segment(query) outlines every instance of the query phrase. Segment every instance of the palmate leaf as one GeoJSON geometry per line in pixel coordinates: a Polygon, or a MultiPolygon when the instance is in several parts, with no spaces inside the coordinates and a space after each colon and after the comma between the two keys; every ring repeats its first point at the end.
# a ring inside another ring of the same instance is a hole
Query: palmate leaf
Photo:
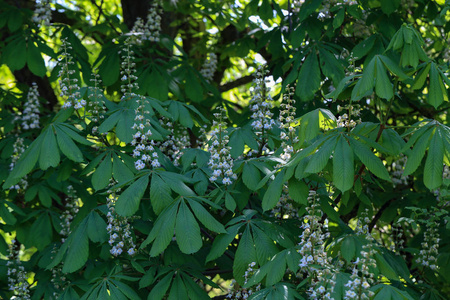
{"type": "Polygon", "coordinates": [[[262,207],[264,211],[271,209],[277,204],[280,199],[281,194],[283,185],[284,183],[284,178],[285,170],[281,170],[275,177],[274,181],[270,183],[270,184],[267,190],[264,195],[262,202],[262,207]]]}
{"type": "Polygon", "coordinates": [[[70,273],[74,272],[83,267],[86,262],[88,258],[89,250],[89,243],[87,231],[87,218],[85,218],[77,227],[74,232],[70,234],[69,240],[65,241],[68,243],[67,253],[63,268],[63,273],[70,273]]]}
{"type": "Polygon", "coordinates": [[[311,155],[312,156],[305,169],[305,172],[310,173],[319,173],[326,166],[335,147],[337,138],[337,135],[333,135],[335,136],[332,136],[320,146],[317,152],[311,155]]]}
{"type": "Polygon", "coordinates": [[[168,206],[172,203],[173,199],[171,195],[171,191],[168,184],[157,174],[153,174],[152,176],[150,188],[150,199],[154,212],[158,215],[168,206]]]}
{"type": "Polygon", "coordinates": [[[171,272],[159,281],[152,289],[147,299],[150,300],[159,300],[163,298],[169,288],[170,285],[172,281],[173,273],[174,272],[171,272]]]}
{"type": "Polygon", "coordinates": [[[197,219],[207,228],[212,231],[219,233],[227,233],[223,225],[214,218],[201,204],[196,201],[191,199],[187,199],[189,204],[197,219]]]}
{"type": "Polygon", "coordinates": [[[202,246],[202,241],[200,233],[200,228],[194,216],[187,206],[183,200],[181,202],[177,216],[175,229],[176,233],[176,240],[179,247],[182,252],[187,254],[191,254],[197,252],[202,246]]]}
{"type": "Polygon", "coordinates": [[[145,248],[149,244],[154,241],[153,245],[150,252],[150,256],[154,257],[158,255],[165,250],[170,243],[174,234],[176,218],[180,201],[176,201],[164,210],[158,217],[149,235],[146,239],[141,245],[140,248],[145,248]]]}
{"type": "Polygon", "coordinates": [[[349,190],[353,186],[354,178],[354,162],[353,151],[350,146],[348,142],[344,137],[339,137],[338,141],[334,150],[333,161],[333,182],[336,186],[342,192],[349,190]]]}
{"type": "Polygon", "coordinates": [[[112,168],[111,153],[107,153],[103,160],[96,169],[93,174],[91,179],[92,185],[95,190],[99,190],[105,188],[110,182],[110,180],[112,176],[112,168]]]}
{"type": "Polygon", "coordinates": [[[247,269],[249,264],[257,261],[257,257],[254,245],[253,238],[248,225],[244,232],[239,241],[239,244],[235,256],[233,267],[233,274],[236,280],[240,285],[244,285],[244,274],[247,269]]]}
{"type": "Polygon", "coordinates": [[[55,167],[59,164],[60,160],[60,155],[58,150],[55,136],[53,132],[53,127],[49,126],[43,133],[43,140],[41,148],[39,159],[39,164],[41,169],[45,170],[51,167],[55,167]]]}
{"type": "Polygon", "coordinates": [[[429,147],[426,161],[424,169],[424,182],[425,186],[431,190],[441,186],[443,178],[442,175],[443,170],[444,150],[443,138],[439,129],[437,129],[431,140],[429,147]]]}
{"type": "Polygon", "coordinates": [[[241,223],[240,224],[234,225],[230,227],[227,229],[227,233],[223,234],[221,234],[215,238],[209,254],[208,255],[206,259],[206,263],[217,258],[223,255],[229,245],[235,238],[239,230],[239,229],[245,224],[241,223]]]}
{"type": "Polygon", "coordinates": [[[119,197],[116,203],[115,208],[117,213],[122,216],[132,216],[138,210],[140,202],[148,186],[150,174],[146,174],[141,177],[128,187],[119,197]]]}
{"type": "Polygon", "coordinates": [[[319,108],[307,113],[294,121],[300,122],[299,138],[300,142],[309,141],[318,136],[320,129],[325,129],[326,127],[331,128],[335,128],[336,124],[336,119],[332,112],[326,109],[319,108]]]}
{"type": "Polygon", "coordinates": [[[301,100],[306,101],[313,99],[315,92],[319,91],[320,85],[320,72],[318,59],[314,47],[313,50],[307,57],[303,63],[298,76],[298,81],[296,91],[296,95],[300,97],[301,100]]]}
{"type": "Polygon", "coordinates": [[[353,150],[356,155],[367,168],[370,171],[375,175],[380,178],[391,182],[390,176],[388,172],[384,166],[381,160],[374,154],[371,149],[359,141],[349,136],[350,143],[353,150]]]}
{"type": "Polygon", "coordinates": [[[427,130],[416,133],[420,136],[417,140],[413,149],[411,153],[408,157],[403,174],[403,176],[407,176],[413,173],[417,168],[420,164],[424,156],[432,135],[428,134],[432,132],[432,128],[429,127],[427,130]]]}

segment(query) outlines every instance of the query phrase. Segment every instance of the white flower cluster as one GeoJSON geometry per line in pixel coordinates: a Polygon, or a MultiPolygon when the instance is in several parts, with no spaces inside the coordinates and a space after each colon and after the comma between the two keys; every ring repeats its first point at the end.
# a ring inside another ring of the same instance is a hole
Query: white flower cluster
{"type": "Polygon", "coordinates": [[[394,188],[398,185],[407,185],[409,176],[403,176],[403,171],[406,164],[407,158],[406,156],[402,156],[397,160],[392,163],[391,170],[391,176],[394,188]]]}
{"type": "Polygon", "coordinates": [[[444,165],[443,173],[443,177],[444,181],[446,179],[450,179],[450,167],[446,165],[444,165]]]}
{"type": "Polygon", "coordinates": [[[8,259],[6,264],[7,268],[8,284],[9,291],[13,291],[14,295],[13,299],[31,299],[29,292],[29,284],[27,280],[27,275],[20,259],[20,251],[19,247],[17,247],[15,239],[12,239],[9,245],[9,252],[8,259]]]}
{"type": "Polygon", "coordinates": [[[40,27],[41,25],[50,26],[51,14],[50,1],[48,0],[39,0],[41,1],[36,1],[36,5],[32,19],[32,21],[40,27]]]}
{"type": "Polygon", "coordinates": [[[260,66],[257,70],[255,74],[254,84],[253,95],[250,101],[250,110],[254,113],[250,116],[253,120],[252,125],[256,135],[262,136],[266,135],[264,134],[273,127],[275,123],[271,109],[273,106],[273,101],[270,95],[270,90],[267,86],[265,76],[269,72],[260,66]]]}
{"type": "Polygon", "coordinates": [[[135,57],[134,56],[134,52],[131,48],[131,39],[128,38],[125,42],[125,48],[118,53],[123,55],[120,57],[122,58],[120,75],[122,83],[121,86],[121,91],[123,95],[121,99],[122,101],[130,99],[138,95],[136,93],[139,87],[136,81],[139,78],[135,75],[136,69],[136,64],[134,61],[135,57]]]}
{"type": "Polygon", "coordinates": [[[330,9],[339,5],[347,4],[350,5],[358,5],[357,1],[353,0],[326,0],[322,2],[322,7],[319,12],[318,19],[322,20],[322,21],[333,16],[330,13],[330,9]]]}
{"type": "Polygon", "coordinates": [[[271,211],[271,216],[274,217],[282,219],[295,219],[299,218],[298,210],[293,206],[292,201],[293,201],[289,196],[288,187],[285,183],[285,185],[283,185],[282,193],[279,200],[276,205],[271,211]]]}
{"type": "Polygon", "coordinates": [[[34,129],[40,127],[39,120],[39,116],[40,110],[39,112],[40,105],[38,97],[39,97],[38,86],[33,82],[27,96],[27,100],[24,107],[25,107],[20,118],[22,122],[21,125],[23,130],[34,129]]]}
{"type": "Polygon", "coordinates": [[[355,234],[362,236],[367,240],[367,244],[363,245],[363,250],[360,252],[361,256],[357,258],[352,269],[352,274],[349,281],[345,285],[348,289],[345,293],[344,299],[372,299],[374,295],[373,291],[368,290],[374,282],[374,275],[369,268],[376,268],[376,261],[372,258],[375,253],[372,247],[372,243],[374,240],[370,233],[369,227],[370,219],[368,216],[368,209],[361,213],[361,217],[357,220],[357,224],[355,230],[355,234]]]}
{"type": "MultiPolygon", "coordinates": [[[[120,188],[114,191],[110,190],[107,191],[108,195],[107,200],[108,213],[107,214],[108,224],[106,229],[110,237],[109,242],[110,246],[112,246],[110,252],[113,256],[117,257],[123,253],[124,249],[128,249],[127,252],[130,256],[134,256],[136,253],[136,246],[133,239],[132,234],[132,228],[127,217],[122,217],[118,215],[115,211],[115,203],[118,198],[115,192],[120,192],[120,188]]],[[[110,186],[114,185],[116,182],[111,179],[110,186]]]]}
{"type": "MultiPolygon", "coordinates": [[[[12,171],[20,157],[25,150],[26,148],[24,145],[24,139],[20,137],[18,137],[14,143],[13,146],[13,151],[12,160],[10,164],[10,171],[12,171]]],[[[26,176],[20,180],[17,184],[10,187],[10,189],[14,189],[18,191],[24,191],[27,189],[28,185],[27,176],[26,176]]]]}
{"type": "Polygon", "coordinates": [[[295,118],[296,114],[295,100],[293,100],[294,88],[287,85],[285,94],[283,96],[283,100],[279,107],[281,107],[279,119],[280,123],[280,130],[281,128],[280,138],[282,142],[281,147],[285,150],[281,156],[282,159],[287,162],[291,157],[291,155],[294,151],[293,144],[298,142],[298,136],[294,134],[295,128],[291,125],[295,118]]]}
{"type": "Polygon", "coordinates": [[[149,40],[151,42],[159,42],[160,40],[161,26],[161,19],[162,9],[160,5],[159,1],[153,1],[149,9],[147,17],[147,21],[144,27],[144,38],[145,40],[149,40]]]}
{"type": "Polygon", "coordinates": [[[218,64],[217,55],[214,53],[209,53],[208,57],[207,58],[204,63],[200,72],[205,79],[206,81],[211,82],[213,81],[214,74],[217,69],[217,62],[218,64]]]}
{"type": "Polygon", "coordinates": [[[131,145],[135,146],[133,153],[133,158],[138,158],[134,165],[137,170],[143,170],[147,165],[151,165],[154,168],[159,168],[161,165],[158,158],[158,154],[155,149],[156,148],[156,144],[152,138],[152,133],[149,119],[145,119],[145,114],[148,114],[149,112],[145,110],[145,99],[140,96],[139,105],[135,112],[135,122],[132,127],[137,132],[133,135],[133,139],[131,145]]]}
{"type": "Polygon", "coordinates": [[[438,228],[439,224],[437,221],[435,215],[426,223],[426,229],[424,233],[424,239],[421,244],[421,248],[415,262],[424,267],[428,267],[432,270],[438,270],[437,262],[437,258],[439,253],[438,248],[439,248],[440,236],[438,232],[438,228]]]}
{"type": "MultiPolygon", "coordinates": [[[[104,119],[104,115],[106,112],[106,108],[102,97],[103,91],[98,87],[102,84],[98,74],[94,74],[91,80],[94,84],[94,86],[89,88],[88,99],[90,100],[88,104],[88,111],[92,114],[91,121],[94,123],[98,123],[102,119],[104,119]]],[[[92,129],[92,133],[95,134],[98,130],[98,126],[94,126],[92,129]]]]}
{"type": "MultiPolygon", "coordinates": [[[[230,285],[230,289],[226,297],[228,299],[239,300],[243,299],[241,300],[249,299],[251,295],[260,290],[261,288],[261,284],[257,285],[254,290],[252,289],[238,288],[240,287],[236,286],[236,281],[233,279],[230,285]],[[236,290],[231,290],[234,289],[236,290]]],[[[244,278],[244,285],[248,283],[249,278],[253,275],[255,270],[253,269],[256,265],[256,262],[251,262],[248,266],[247,270],[245,271],[244,278]]]]}
{"type": "Polygon", "coordinates": [[[73,106],[76,109],[81,109],[86,105],[86,101],[84,99],[80,99],[80,88],[78,84],[78,79],[72,78],[75,71],[71,66],[75,64],[72,55],[67,51],[73,48],[67,38],[62,39],[62,52],[58,60],[61,67],[58,76],[60,78],[59,83],[61,91],[60,96],[66,98],[66,102],[64,103],[63,108],[68,108],[73,106]]]}
{"type": "Polygon", "coordinates": [[[64,243],[66,238],[70,233],[70,225],[73,219],[79,210],[78,199],[76,191],[71,184],[67,188],[67,196],[65,200],[65,209],[60,216],[60,220],[61,230],[59,233],[62,237],[61,242],[64,243]]]}
{"type": "Polygon", "coordinates": [[[354,118],[352,117],[359,117],[360,115],[361,109],[359,105],[355,104],[350,104],[343,107],[339,105],[337,106],[338,112],[339,113],[343,111],[344,110],[348,110],[349,114],[345,113],[339,116],[337,120],[337,127],[341,127],[352,128],[361,123],[361,118],[356,119],[356,121],[352,119],[354,118]]]}
{"type": "Polygon", "coordinates": [[[163,141],[155,143],[158,147],[162,153],[164,153],[171,158],[175,166],[179,166],[179,161],[182,155],[182,150],[188,148],[190,145],[190,140],[188,132],[186,128],[180,125],[175,128],[172,122],[163,116],[159,121],[162,126],[170,132],[169,136],[163,141]]]}
{"type": "Polygon", "coordinates": [[[328,220],[321,224],[322,214],[318,200],[318,196],[314,190],[310,190],[308,200],[310,205],[306,209],[308,214],[304,217],[301,228],[304,230],[300,236],[299,251],[302,257],[299,265],[300,271],[306,273],[312,281],[308,293],[311,299],[331,299],[331,294],[335,285],[335,275],[336,271],[334,267],[331,263],[331,258],[329,257],[325,248],[325,240],[328,236],[328,220]]]}
{"type": "Polygon", "coordinates": [[[212,182],[216,181],[221,177],[223,185],[231,185],[233,180],[237,180],[237,176],[232,169],[234,164],[230,153],[231,147],[228,146],[229,138],[225,131],[226,126],[225,121],[227,119],[225,109],[222,107],[217,107],[218,112],[214,114],[215,119],[213,122],[209,147],[209,151],[211,155],[208,165],[213,172],[211,177],[208,179],[212,182]]]}
{"type": "MultiPolygon", "coordinates": [[[[70,227],[72,221],[75,216],[79,211],[78,198],[75,190],[71,184],[67,188],[67,196],[65,199],[65,209],[62,213],[60,217],[60,223],[61,229],[59,233],[62,237],[61,238],[61,243],[64,243],[71,232],[70,227]]],[[[62,292],[67,284],[66,277],[62,271],[64,262],[63,262],[58,265],[52,269],[52,277],[51,281],[56,290],[53,292],[53,296],[57,299],[60,295],[60,292],[62,292]]],[[[55,246],[52,250],[52,256],[56,255],[59,249],[55,246]]]]}
{"type": "Polygon", "coordinates": [[[344,299],[372,299],[375,293],[369,289],[374,281],[374,274],[370,271],[370,267],[375,268],[376,266],[376,261],[372,257],[373,251],[370,245],[364,245],[363,249],[369,248],[368,251],[361,251],[361,259],[359,256],[354,263],[354,266],[352,270],[352,274],[349,281],[345,285],[348,289],[345,293],[344,299]]]}

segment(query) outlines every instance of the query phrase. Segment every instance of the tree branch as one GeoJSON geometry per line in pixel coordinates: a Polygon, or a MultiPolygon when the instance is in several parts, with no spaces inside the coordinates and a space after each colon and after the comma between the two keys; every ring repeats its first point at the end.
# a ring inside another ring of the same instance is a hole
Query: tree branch
{"type": "Polygon", "coordinates": [[[233,81],[226,83],[218,88],[220,92],[225,92],[232,89],[248,83],[252,82],[253,78],[253,76],[251,75],[247,75],[233,81]]]}

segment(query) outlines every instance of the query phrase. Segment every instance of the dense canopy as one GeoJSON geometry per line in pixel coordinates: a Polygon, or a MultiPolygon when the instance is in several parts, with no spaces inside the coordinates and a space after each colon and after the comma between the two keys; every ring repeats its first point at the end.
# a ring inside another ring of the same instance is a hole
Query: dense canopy
{"type": "Polygon", "coordinates": [[[450,130],[449,98],[450,77],[450,2],[442,0],[286,0],[164,0],[154,1],[110,0],[2,0],[0,10],[0,299],[369,299],[449,299],[450,295],[450,130]]]}

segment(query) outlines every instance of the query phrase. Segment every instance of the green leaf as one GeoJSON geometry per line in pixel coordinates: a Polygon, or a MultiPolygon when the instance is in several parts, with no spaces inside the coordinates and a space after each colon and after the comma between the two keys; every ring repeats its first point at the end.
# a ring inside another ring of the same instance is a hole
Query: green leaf
{"type": "Polygon", "coordinates": [[[257,258],[253,240],[252,236],[250,232],[249,226],[247,226],[244,232],[239,241],[239,244],[235,256],[233,267],[233,274],[237,282],[242,286],[244,282],[244,274],[247,269],[249,264],[253,262],[257,262],[257,258]]]}
{"type": "Polygon", "coordinates": [[[382,275],[386,276],[388,279],[396,281],[400,278],[399,277],[391,266],[387,262],[384,258],[380,253],[375,253],[375,257],[374,257],[377,263],[377,267],[382,275]]]}
{"type": "Polygon", "coordinates": [[[431,64],[429,63],[425,65],[415,77],[414,79],[414,83],[412,87],[412,89],[419,89],[423,87],[428,76],[429,72],[431,68],[431,64]]]}
{"type": "Polygon", "coordinates": [[[390,176],[388,172],[384,166],[381,160],[366,146],[362,143],[350,137],[349,140],[353,150],[356,155],[367,168],[370,171],[375,175],[380,178],[391,182],[390,176]]]}
{"type": "Polygon", "coordinates": [[[41,251],[48,245],[52,242],[53,231],[48,213],[42,213],[33,224],[30,234],[32,238],[34,246],[41,251]]]}
{"type": "Polygon", "coordinates": [[[188,128],[192,128],[194,124],[193,119],[188,110],[184,105],[180,105],[178,106],[179,110],[179,121],[183,126],[188,128]]]}
{"type": "Polygon", "coordinates": [[[348,237],[345,237],[341,245],[340,252],[341,250],[342,257],[348,262],[346,263],[350,263],[355,256],[357,251],[356,252],[357,249],[354,237],[350,236],[346,236],[348,237]]]}
{"type": "Polygon", "coordinates": [[[13,225],[15,224],[17,220],[14,216],[5,205],[4,203],[0,202],[0,218],[8,225],[13,225]]]}
{"type": "Polygon", "coordinates": [[[251,190],[256,192],[256,188],[261,180],[261,175],[259,170],[250,162],[245,162],[244,165],[242,173],[242,177],[244,184],[251,190]]]}
{"type": "Polygon", "coordinates": [[[407,75],[406,75],[400,67],[389,58],[387,56],[381,55],[377,55],[378,59],[381,60],[385,67],[392,73],[398,77],[402,81],[407,79],[411,77],[407,75]]]}
{"type": "Polygon", "coordinates": [[[171,191],[169,187],[161,178],[158,174],[153,174],[151,183],[150,188],[150,198],[154,212],[158,215],[168,206],[172,203],[173,199],[171,195],[171,191]]]}
{"type": "Polygon", "coordinates": [[[295,178],[291,178],[288,182],[289,194],[290,197],[296,202],[300,204],[307,205],[308,201],[307,200],[309,192],[309,188],[308,186],[304,181],[300,180],[296,180],[295,178]]]}
{"type": "Polygon", "coordinates": [[[138,210],[140,202],[147,188],[149,181],[149,174],[143,176],[136,181],[127,188],[119,197],[115,205],[116,211],[119,215],[124,216],[132,216],[138,210]]]}
{"type": "Polygon", "coordinates": [[[191,279],[191,277],[186,276],[185,273],[181,273],[183,277],[184,282],[187,288],[187,294],[190,300],[191,299],[206,300],[210,299],[210,298],[206,292],[195,282],[191,279]]]}
{"type": "Polygon", "coordinates": [[[56,131],[56,135],[58,144],[61,151],[66,156],[73,161],[78,162],[82,162],[83,160],[83,156],[81,152],[72,139],[68,137],[69,136],[58,127],[55,127],[56,131]]]}
{"type": "Polygon", "coordinates": [[[87,232],[90,239],[94,242],[106,242],[108,237],[107,236],[108,234],[106,229],[107,225],[105,221],[100,216],[97,212],[93,211],[89,214],[88,218],[87,227],[87,232]]]}
{"type": "Polygon", "coordinates": [[[172,240],[174,234],[176,219],[176,215],[178,210],[179,202],[174,203],[163,211],[156,221],[155,224],[146,240],[142,243],[140,248],[143,248],[154,240],[155,241],[150,252],[150,256],[153,257],[158,255],[165,250],[172,240]]]}
{"type": "Polygon", "coordinates": [[[262,202],[262,207],[264,211],[270,210],[271,209],[277,204],[280,199],[281,194],[284,182],[283,180],[284,178],[285,171],[283,170],[278,173],[273,181],[269,186],[267,190],[264,195],[262,202]]]}
{"type": "Polygon", "coordinates": [[[337,142],[333,157],[333,182],[338,189],[342,192],[344,192],[352,188],[354,180],[354,161],[353,152],[347,141],[344,137],[340,137],[337,142]]]}
{"type": "Polygon", "coordinates": [[[447,101],[447,91],[440,76],[439,72],[437,69],[438,67],[434,64],[436,63],[431,63],[432,67],[431,67],[429,75],[430,75],[430,83],[428,97],[428,102],[436,108],[441,104],[444,102],[444,97],[447,101]]]}
{"type": "Polygon", "coordinates": [[[413,173],[417,168],[420,164],[425,154],[426,149],[428,146],[431,136],[432,135],[427,134],[423,134],[417,141],[411,153],[408,157],[403,174],[405,177],[413,173]]]}
{"type": "Polygon", "coordinates": [[[200,233],[200,228],[194,216],[191,212],[183,200],[181,204],[177,215],[175,231],[176,231],[176,241],[182,253],[191,254],[197,252],[202,246],[202,241],[200,233]]]}
{"type": "Polygon", "coordinates": [[[239,230],[243,225],[244,224],[239,224],[231,226],[227,229],[227,233],[225,234],[221,234],[215,238],[212,246],[210,252],[206,258],[206,262],[212,261],[213,260],[221,256],[222,256],[226,249],[229,245],[235,238],[239,230]]]}
{"type": "MultiPolygon", "coordinates": [[[[61,124],[55,124],[54,127],[59,128],[63,131],[73,140],[81,144],[90,146],[94,144],[93,143],[87,140],[78,134],[78,129],[77,129],[74,127],[64,123],[59,123],[61,124]]],[[[54,120],[54,122],[57,122],[57,120],[54,120]]],[[[69,110],[71,109],[66,109],[69,110]]]]}
{"type": "Polygon", "coordinates": [[[386,70],[382,62],[377,58],[376,63],[376,78],[375,91],[378,96],[387,100],[391,99],[394,96],[393,91],[393,86],[390,81],[386,73],[386,70]]]}
{"type": "MultiPolygon", "coordinates": [[[[319,55],[321,64],[321,68],[324,75],[332,79],[334,84],[338,84],[344,77],[345,76],[344,69],[341,64],[336,58],[334,54],[330,52],[323,48],[319,48],[319,55]]],[[[344,12],[343,8],[339,13],[344,12]]],[[[341,14],[344,15],[344,13],[341,14]]]]}
{"type": "Polygon", "coordinates": [[[113,173],[114,179],[118,181],[119,183],[126,182],[131,179],[132,179],[134,175],[133,173],[122,160],[118,157],[116,153],[112,153],[113,159],[113,173]]]}
{"type": "Polygon", "coordinates": [[[60,155],[58,150],[55,136],[53,132],[53,126],[49,126],[42,134],[43,136],[43,140],[40,153],[39,160],[40,169],[45,170],[51,167],[57,167],[60,161],[60,155]]]}
{"type": "Polygon", "coordinates": [[[105,120],[100,124],[99,129],[98,129],[100,133],[105,133],[114,128],[121,117],[121,111],[116,111],[116,112],[112,114],[105,120]]]}
{"type": "Polygon", "coordinates": [[[225,195],[225,207],[230,211],[234,212],[234,211],[236,208],[236,202],[235,200],[229,192],[228,191],[225,195]]]}
{"type": "Polygon", "coordinates": [[[189,205],[191,206],[192,210],[199,221],[208,229],[218,233],[227,233],[227,232],[222,224],[215,219],[204,207],[196,201],[191,199],[188,199],[189,205]]]}
{"type": "Polygon", "coordinates": [[[442,185],[443,175],[442,177],[443,169],[444,151],[443,138],[439,129],[437,129],[431,140],[428,151],[428,153],[424,169],[424,182],[425,186],[431,190],[435,189],[442,185]]]}
{"type": "Polygon", "coordinates": [[[270,263],[270,268],[268,271],[266,281],[266,286],[269,286],[274,285],[282,280],[284,275],[285,275],[286,269],[286,261],[285,259],[286,252],[282,252],[273,257],[273,258],[270,263]],[[284,253],[285,255],[281,255],[284,253]]]}
{"type": "Polygon", "coordinates": [[[319,90],[320,86],[320,72],[318,60],[317,56],[313,50],[308,56],[303,63],[298,76],[297,88],[296,89],[296,94],[301,100],[305,101],[312,100],[315,93],[319,90]]]}
{"type": "Polygon", "coordinates": [[[105,188],[109,183],[112,176],[112,168],[111,155],[107,154],[101,164],[97,167],[92,176],[92,185],[94,189],[98,191],[99,190],[105,188]]]}
{"type": "Polygon", "coordinates": [[[372,92],[375,82],[375,63],[377,59],[377,57],[373,57],[366,67],[364,68],[363,75],[358,81],[353,90],[352,93],[351,99],[354,100],[358,100],[362,98],[364,96],[372,92]]]}
{"type": "Polygon", "coordinates": [[[38,47],[36,46],[32,40],[30,40],[27,45],[27,65],[31,72],[37,76],[41,77],[45,76],[47,70],[45,66],[45,64],[38,47]]]}
{"type": "Polygon", "coordinates": [[[115,280],[111,280],[112,283],[117,286],[120,291],[129,299],[134,300],[141,300],[141,296],[140,298],[137,293],[129,286],[125,284],[122,282],[115,280]]]}
{"type": "Polygon", "coordinates": [[[184,300],[184,299],[188,300],[188,295],[186,287],[183,281],[180,276],[180,274],[177,274],[172,284],[169,295],[168,300],[184,300]]]}
{"type": "Polygon", "coordinates": [[[333,21],[333,28],[335,29],[339,28],[342,24],[344,20],[345,16],[345,10],[346,9],[342,8],[335,14],[333,21]]]}
{"type": "Polygon", "coordinates": [[[65,242],[70,244],[69,245],[66,258],[63,267],[63,273],[70,273],[74,272],[83,267],[86,262],[88,258],[89,250],[89,243],[87,231],[87,219],[84,219],[70,236],[70,240],[65,242]]]}
{"type": "Polygon", "coordinates": [[[25,39],[21,34],[14,36],[17,38],[12,39],[4,46],[1,59],[2,59],[2,63],[6,63],[12,72],[22,69],[25,66],[27,57],[27,44],[25,39]]]}
{"type": "Polygon", "coordinates": [[[118,53],[115,48],[113,51],[108,51],[106,56],[105,54],[105,58],[99,67],[99,74],[101,77],[102,81],[105,86],[109,86],[113,84],[119,79],[120,67],[120,58],[118,53]]]}
{"type": "Polygon", "coordinates": [[[275,254],[279,252],[279,251],[274,242],[271,238],[260,229],[256,226],[252,226],[252,233],[253,233],[257,259],[258,265],[262,265],[268,262],[275,254]]]}
{"type": "Polygon", "coordinates": [[[335,147],[336,143],[337,136],[330,137],[327,141],[322,144],[317,152],[311,155],[312,157],[307,166],[306,167],[305,172],[310,173],[319,173],[326,166],[335,147]]]}
{"type": "Polygon", "coordinates": [[[149,294],[147,299],[150,300],[160,300],[163,298],[167,291],[170,285],[171,281],[172,281],[173,273],[171,272],[157,283],[151,290],[150,294],[149,294]]]}
{"type": "Polygon", "coordinates": [[[161,177],[169,186],[173,191],[181,196],[190,197],[196,196],[195,193],[183,182],[188,182],[189,180],[188,178],[180,174],[174,173],[173,172],[161,171],[162,172],[158,172],[158,173],[161,177]]]}
{"type": "Polygon", "coordinates": [[[134,120],[135,116],[135,111],[131,108],[127,108],[129,109],[124,109],[121,114],[121,116],[117,123],[116,130],[117,137],[122,141],[127,144],[131,142],[133,138],[134,132],[135,134],[135,129],[133,129],[134,120]]]}
{"type": "Polygon", "coordinates": [[[198,103],[203,101],[203,90],[201,84],[200,84],[196,75],[189,67],[187,74],[186,79],[185,89],[187,97],[193,101],[198,103]]]}
{"type": "Polygon", "coordinates": [[[150,268],[142,277],[139,282],[139,289],[145,288],[146,287],[152,284],[155,280],[156,267],[154,266],[152,267],[150,267],[150,268]]]}
{"type": "Polygon", "coordinates": [[[381,4],[381,9],[385,14],[389,15],[395,11],[398,7],[399,6],[401,1],[399,0],[380,0],[381,4]]]}

